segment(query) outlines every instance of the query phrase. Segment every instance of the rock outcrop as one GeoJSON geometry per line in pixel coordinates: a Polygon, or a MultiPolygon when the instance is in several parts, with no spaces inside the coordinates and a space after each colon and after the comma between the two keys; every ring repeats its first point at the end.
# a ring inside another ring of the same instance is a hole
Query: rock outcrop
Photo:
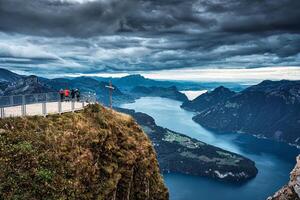
{"type": "Polygon", "coordinates": [[[292,171],[290,175],[290,179],[289,183],[282,188],[277,192],[276,192],[274,196],[268,198],[267,200],[300,200],[300,156],[298,156],[297,159],[297,163],[295,167],[292,171]]]}
{"type": "Polygon", "coordinates": [[[58,115],[50,115],[45,118],[40,116],[21,118],[8,118],[0,120],[0,199],[90,199],[113,200],[168,200],[168,192],[161,177],[155,151],[150,140],[134,120],[128,115],[110,111],[98,105],[90,105],[83,111],[58,115]]]}

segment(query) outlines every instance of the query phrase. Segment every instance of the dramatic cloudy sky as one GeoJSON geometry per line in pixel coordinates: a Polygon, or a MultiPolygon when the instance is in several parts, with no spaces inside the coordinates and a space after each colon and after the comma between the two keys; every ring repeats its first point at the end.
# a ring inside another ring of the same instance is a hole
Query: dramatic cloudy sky
{"type": "Polygon", "coordinates": [[[276,77],[283,73],[283,78],[300,79],[300,0],[146,0],[0,0],[0,67],[28,74],[32,73],[44,75],[67,74],[140,73],[147,74],[152,77],[158,77],[161,73],[163,78],[168,78],[169,75],[175,77],[186,72],[191,75],[215,73],[215,69],[223,75],[233,72],[229,77],[235,75],[240,71],[245,75],[249,74],[255,76],[262,71],[266,74],[272,74],[277,73],[276,77]]]}

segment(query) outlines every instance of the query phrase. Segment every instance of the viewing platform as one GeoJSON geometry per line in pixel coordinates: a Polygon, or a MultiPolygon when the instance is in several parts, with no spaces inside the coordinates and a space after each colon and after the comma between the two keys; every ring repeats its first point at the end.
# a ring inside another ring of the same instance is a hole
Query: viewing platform
{"type": "Polygon", "coordinates": [[[81,95],[79,100],[67,98],[62,102],[58,93],[42,93],[40,94],[21,95],[11,96],[0,96],[0,118],[12,117],[33,116],[37,115],[42,116],[46,116],[50,114],[59,114],[68,112],[72,112],[84,109],[85,106],[91,103],[96,103],[96,98],[95,94],[89,93],[81,95]]]}

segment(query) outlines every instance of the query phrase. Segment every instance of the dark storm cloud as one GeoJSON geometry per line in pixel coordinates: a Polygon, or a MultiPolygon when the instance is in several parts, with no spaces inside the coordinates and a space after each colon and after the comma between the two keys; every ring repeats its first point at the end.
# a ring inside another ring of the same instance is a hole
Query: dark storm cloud
{"type": "Polygon", "coordinates": [[[119,28],[119,24],[123,17],[128,12],[134,7],[130,0],[121,0],[99,1],[80,4],[78,3],[71,3],[59,1],[49,0],[0,0],[0,30],[8,32],[14,32],[38,35],[53,36],[64,36],[87,37],[104,33],[113,33],[119,28]]]}
{"type": "Polygon", "coordinates": [[[181,0],[166,0],[162,1],[152,0],[103,0],[84,3],[77,3],[70,1],[48,0],[0,0],[0,30],[10,32],[10,31],[31,34],[36,34],[50,36],[61,36],[68,35],[78,37],[87,37],[104,34],[110,34],[125,31],[147,32],[151,34],[164,32],[169,33],[191,33],[203,30],[244,33],[273,31],[288,32],[299,32],[300,28],[299,20],[300,16],[299,8],[300,6],[300,1],[294,0],[282,0],[278,1],[266,0],[249,0],[235,1],[231,0],[221,1],[212,0],[208,1],[194,0],[185,1],[181,0]]]}
{"type": "Polygon", "coordinates": [[[117,71],[139,71],[190,67],[254,67],[280,65],[294,65],[299,66],[300,58],[300,22],[300,1],[294,0],[243,0],[239,1],[231,0],[98,0],[0,0],[0,31],[6,34],[0,34],[0,59],[0,66],[7,66],[13,64],[19,68],[35,66],[42,70],[61,70],[78,72],[117,71]]]}
{"type": "Polygon", "coordinates": [[[252,32],[257,33],[270,31],[291,32],[300,32],[300,25],[299,20],[300,14],[298,10],[300,6],[300,1],[290,0],[275,1],[269,0],[250,0],[248,1],[235,1],[227,2],[226,5],[227,9],[223,9],[222,13],[228,13],[221,24],[221,28],[225,31],[235,32],[240,33],[250,33],[252,32]]]}

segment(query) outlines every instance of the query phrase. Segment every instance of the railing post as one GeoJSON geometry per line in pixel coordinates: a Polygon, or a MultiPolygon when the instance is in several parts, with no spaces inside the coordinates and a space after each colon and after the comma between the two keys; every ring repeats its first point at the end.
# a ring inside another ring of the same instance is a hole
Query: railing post
{"type": "Polygon", "coordinates": [[[75,109],[75,102],[72,98],[71,105],[71,109],[73,113],[75,109]]]}
{"type": "Polygon", "coordinates": [[[46,108],[47,102],[47,94],[45,94],[45,101],[43,101],[42,106],[42,113],[45,118],[47,114],[47,106],[46,108]]]}
{"type": "Polygon", "coordinates": [[[4,107],[1,107],[0,110],[0,116],[1,118],[5,118],[4,107]]]}
{"type": "Polygon", "coordinates": [[[43,102],[42,105],[42,113],[45,118],[47,113],[46,106],[46,102],[43,102]]]}
{"type": "Polygon", "coordinates": [[[58,102],[58,113],[61,114],[62,112],[62,103],[60,99],[58,102]]]}
{"type": "Polygon", "coordinates": [[[10,103],[10,105],[13,106],[14,104],[13,96],[11,96],[9,97],[10,103]]]}
{"type": "Polygon", "coordinates": [[[22,95],[22,103],[21,110],[23,118],[25,115],[26,117],[26,108],[25,95],[22,95]]]}

